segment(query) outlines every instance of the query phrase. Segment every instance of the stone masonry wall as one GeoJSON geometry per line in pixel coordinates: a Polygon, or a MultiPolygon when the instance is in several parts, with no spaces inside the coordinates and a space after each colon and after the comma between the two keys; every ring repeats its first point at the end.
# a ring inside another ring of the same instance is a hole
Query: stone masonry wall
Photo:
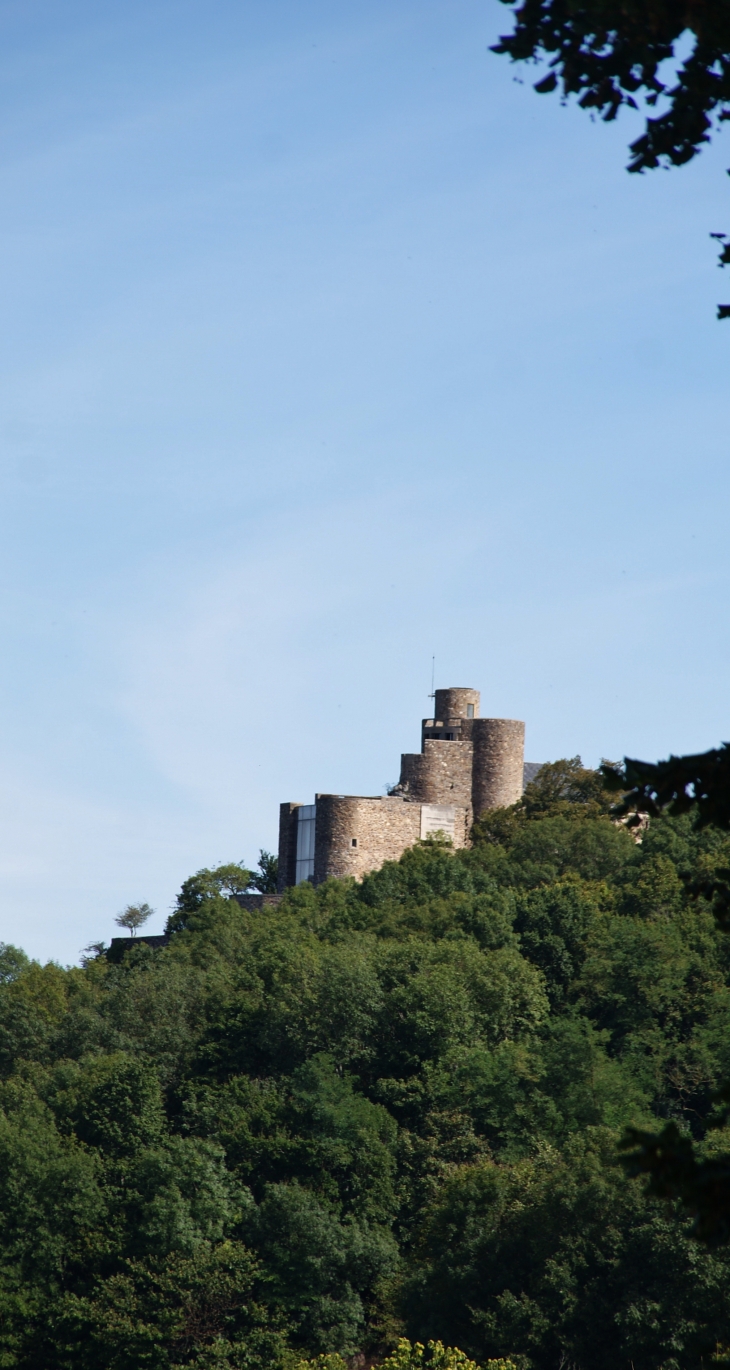
{"type": "Polygon", "coordinates": [[[408,797],[420,803],[446,804],[457,805],[472,811],[472,791],[473,749],[470,741],[437,741],[426,739],[423,754],[402,754],[399,786],[403,786],[408,797]]]}
{"type": "Polygon", "coordinates": [[[434,709],[434,717],[442,721],[451,718],[467,719],[467,706],[471,705],[474,710],[473,717],[478,718],[480,706],[480,692],[470,688],[451,687],[435,690],[434,709]]]}
{"type": "Polygon", "coordinates": [[[473,746],[473,809],[475,818],[487,810],[512,805],[520,799],[523,787],[524,745],[525,724],[521,721],[500,719],[479,719],[474,721],[472,732],[473,746]]]}
{"type": "MultiPolygon", "coordinates": [[[[377,798],[325,795],[317,795],[317,804],[314,884],[318,884],[327,878],[350,876],[358,879],[368,872],[379,868],[385,861],[398,859],[404,850],[420,841],[421,804],[406,801],[399,796],[377,798]]],[[[454,846],[465,846],[468,831],[466,810],[457,806],[454,839],[454,846]]]]}
{"type": "Polygon", "coordinates": [[[401,798],[349,797],[317,795],[314,884],[333,876],[361,878],[366,872],[378,868],[384,861],[397,859],[407,847],[420,839],[420,806],[404,802],[401,798]]]}
{"type": "Polygon", "coordinates": [[[280,804],[277,890],[282,893],[288,886],[295,884],[296,876],[296,811],[302,805],[290,802],[280,804]]]}

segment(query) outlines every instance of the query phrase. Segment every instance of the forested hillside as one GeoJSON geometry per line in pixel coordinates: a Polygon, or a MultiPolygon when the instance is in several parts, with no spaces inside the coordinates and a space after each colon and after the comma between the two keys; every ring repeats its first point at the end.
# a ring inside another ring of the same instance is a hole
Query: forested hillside
{"type": "MultiPolygon", "coordinates": [[[[730,865],[730,843],[724,833],[694,829],[691,817],[654,819],[640,842],[608,816],[597,777],[571,762],[545,768],[517,807],[488,816],[465,852],[429,841],[362,881],[299,886],[276,908],[248,914],[227,892],[224,876],[202,871],[182,887],[167,948],[132,947],[117,964],[100,955],[81,968],[42,967],[8,946],[0,957],[0,1367],[94,1370],[288,1367],[326,1353],[381,1359],[402,1336],[457,1346],[478,1362],[509,1356],[521,1370],[697,1368],[730,1338],[730,1254],[693,1242],[685,1215],[643,1195],[643,1182],[626,1178],[615,1149],[624,1126],[673,1119],[702,1136],[716,1086],[730,1075],[730,943],[696,890],[715,867],[730,865]]],[[[727,1148],[727,1132],[718,1129],[712,1145],[727,1148]]]]}

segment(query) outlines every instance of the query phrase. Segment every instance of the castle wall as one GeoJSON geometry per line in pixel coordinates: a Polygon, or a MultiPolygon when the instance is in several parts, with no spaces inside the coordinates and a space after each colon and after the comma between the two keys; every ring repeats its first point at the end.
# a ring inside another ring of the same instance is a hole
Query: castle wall
{"type": "Polygon", "coordinates": [[[388,860],[397,860],[404,850],[420,840],[420,805],[407,803],[399,797],[364,797],[317,795],[317,807],[314,884],[318,884],[328,878],[350,876],[359,879],[367,872],[377,868],[388,860]]]}
{"type": "Polygon", "coordinates": [[[512,805],[520,799],[523,787],[524,749],[525,724],[521,721],[500,719],[475,719],[472,730],[473,760],[473,810],[475,818],[487,810],[512,805]]]}
{"type": "Polygon", "coordinates": [[[516,803],[523,792],[524,724],[516,720],[479,718],[480,695],[476,690],[455,687],[435,691],[433,718],[422,721],[422,752],[402,755],[399,786],[387,797],[317,795],[316,805],[284,804],[280,806],[279,887],[281,892],[299,879],[312,879],[316,885],[331,877],[359,878],[390,860],[397,860],[405,850],[435,831],[448,832],[457,848],[469,844],[472,821],[483,811],[516,803]]]}
{"type": "Polygon", "coordinates": [[[401,760],[401,773],[399,785],[403,787],[409,799],[424,804],[452,804],[472,810],[472,744],[466,741],[436,741],[428,739],[423,742],[423,752],[419,754],[403,754],[401,760]]]}
{"type": "MultiPolygon", "coordinates": [[[[314,883],[318,884],[329,878],[350,876],[359,879],[368,872],[380,868],[384,862],[397,860],[407,848],[420,841],[422,832],[422,805],[405,800],[399,796],[367,797],[317,795],[317,808],[314,883]]],[[[453,826],[453,840],[455,848],[465,846],[468,838],[468,814],[465,808],[454,805],[453,826]]]]}
{"type": "Polygon", "coordinates": [[[280,803],[278,862],[278,873],[277,888],[279,892],[283,892],[286,888],[296,883],[296,835],[297,827],[296,810],[302,806],[297,803],[280,803]]]}

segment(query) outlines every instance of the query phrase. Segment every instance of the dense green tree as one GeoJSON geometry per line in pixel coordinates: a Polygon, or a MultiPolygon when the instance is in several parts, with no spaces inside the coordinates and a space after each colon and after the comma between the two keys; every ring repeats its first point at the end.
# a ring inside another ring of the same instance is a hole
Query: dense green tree
{"type": "Polygon", "coordinates": [[[434,1329],[479,1359],[511,1353],[541,1368],[564,1362],[610,1370],[619,1363],[640,1369],[701,1363],[725,1337],[730,1303],[728,1292],[729,1258],[698,1257],[697,1247],[677,1219],[647,1207],[640,1190],[617,1173],[612,1139],[590,1131],[559,1154],[546,1147],[534,1157],[505,1167],[488,1163],[466,1169],[450,1179],[424,1220],[408,1292],[413,1331],[424,1338],[434,1329]]]}
{"type": "Polygon", "coordinates": [[[259,893],[272,894],[276,893],[278,886],[278,856],[261,848],[259,855],[258,868],[251,881],[251,888],[259,893]]]}
{"type": "Polygon", "coordinates": [[[202,869],[184,882],[176,901],[176,909],[167,922],[167,932],[179,931],[186,926],[188,916],[203,908],[215,897],[230,899],[249,890],[255,874],[238,863],[219,864],[214,870],[202,869]]]}
{"type": "MultiPolygon", "coordinates": [[[[520,1370],[542,1370],[559,1363],[698,1370],[729,1319],[727,1256],[692,1242],[686,1224],[616,1167],[616,1143],[629,1125],[648,1138],[673,1125],[685,1160],[717,1178],[725,1133],[706,1125],[722,1118],[715,1091],[730,1072],[730,944],[713,916],[714,884],[728,859],[726,833],[688,813],[657,815],[636,833],[612,817],[598,777],[574,759],[545,768],[518,804],[477,824],[468,851],[430,839],[362,880],[304,884],[257,912],[241,904],[252,874],[241,864],[200,871],[183,885],[163,949],[132,938],[121,956],[89,955],[79,969],[37,965],[12,948],[0,948],[0,1364],[13,1370],[176,1370],[296,1370],[313,1357],[319,1370],[341,1370],[355,1352],[380,1357],[403,1336],[459,1346],[481,1363],[514,1355],[520,1370]]],[[[436,1351],[409,1348],[407,1364],[436,1364],[436,1351]]]]}
{"type": "MultiPolygon", "coordinates": [[[[730,932],[730,843],[725,836],[730,828],[730,744],[725,744],[704,754],[670,758],[660,763],[647,763],[626,757],[622,767],[605,764],[601,767],[605,789],[622,796],[612,812],[636,826],[647,817],[692,815],[695,829],[707,837],[694,863],[684,860],[682,872],[688,892],[709,902],[718,926],[730,932]]],[[[730,1242],[730,1151],[717,1150],[717,1146],[697,1147],[680,1120],[673,1119],[660,1131],[630,1127],[621,1144],[628,1153],[625,1166],[630,1173],[649,1176],[649,1192],[659,1197],[681,1200],[694,1216],[694,1235],[711,1244],[730,1242]]],[[[705,1060],[705,1085],[714,1084],[716,1102],[726,1104],[730,1101],[730,1083],[717,1090],[718,1080],[711,1067],[712,1051],[705,1060]]],[[[727,1107],[708,1119],[706,1107],[701,1116],[706,1126],[717,1128],[726,1121],[727,1107]]],[[[663,884],[670,878],[665,869],[663,884]]]]}
{"type": "Polygon", "coordinates": [[[229,1241],[214,1247],[202,1243],[191,1256],[176,1254],[163,1263],[152,1264],[129,1260],[107,1279],[98,1279],[86,1295],[68,1294],[60,1301],[49,1340],[58,1358],[50,1362],[61,1370],[169,1370],[184,1366],[244,1370],[253,1365],[272,1366],[286,1362],[287,1338],[256,1297],[261,1284],[261,1268],[252,1253],[239,1243],[229,1241]]]}

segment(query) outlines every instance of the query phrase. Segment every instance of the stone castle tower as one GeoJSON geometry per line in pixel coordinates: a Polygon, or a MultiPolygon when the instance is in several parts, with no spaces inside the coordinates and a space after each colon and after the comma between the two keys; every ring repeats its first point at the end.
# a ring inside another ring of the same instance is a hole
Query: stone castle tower
{"type": "Polygon", "coordinates": [[[400,781],[387,796],[370,797],[317,794],[314,804],[287,803],[280,805],[279,862],[279,890],[308,879],[317,884],[331,877],[361,876],[400,856],[405,849],[430,834],[442,831],[458,848],[467,845],[472,822],[485,811],[517,802],[523,792],[524,722],[479,717],[480,692],[466,688],[436,689],[434,716],[423,720],[421,753],[402,755],[400,781]]]}

